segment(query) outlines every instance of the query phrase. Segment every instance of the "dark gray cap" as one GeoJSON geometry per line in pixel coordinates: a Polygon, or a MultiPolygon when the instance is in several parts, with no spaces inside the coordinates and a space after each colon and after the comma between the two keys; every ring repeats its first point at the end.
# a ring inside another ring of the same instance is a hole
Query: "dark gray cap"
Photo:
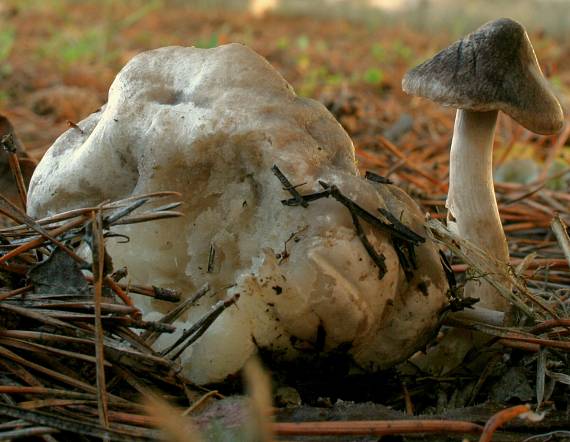
{"type": "Polygon", "coordinates": [[[488,23],[411,70],[406,74],[402,82],[403,89],[406,93],[421,96],[444,105],[466,110],[481,111],[500,110],[508,114],[527,129],[540,134],[551,134],[560,130],[565,122],[560,104],[550,88],[540,69],[534,50],[523,26],[513,20],[502,18],[488,23]]]}

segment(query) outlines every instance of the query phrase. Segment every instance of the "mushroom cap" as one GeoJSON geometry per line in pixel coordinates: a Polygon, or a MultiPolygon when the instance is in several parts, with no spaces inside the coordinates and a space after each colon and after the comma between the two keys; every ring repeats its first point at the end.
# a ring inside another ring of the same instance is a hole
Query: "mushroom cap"
{"type": "Polygon", "coordinates": [[[421,96],[446,106],[475,111],[485,111],[500,110],[508,114],[527,129],[540,134],[553,134],[563,127],[564,117],[560,104],[542,73],[533,48],[524,27],[517,22],[506,18],[501,18],[487,23],[473,32],[406,73],[402,82],[402,88],[406,93],[421,96]]]}

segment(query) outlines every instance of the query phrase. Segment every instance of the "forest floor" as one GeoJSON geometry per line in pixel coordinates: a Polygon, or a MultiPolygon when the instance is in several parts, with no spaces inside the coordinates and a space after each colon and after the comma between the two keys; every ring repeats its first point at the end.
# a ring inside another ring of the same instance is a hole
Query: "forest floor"
{"type": "MultiPolygon", "coordinates": [[[[447,191],[449,148],[453,127],[454,111],[402,93],[401,80],[406,71],[459,37],[447,31],[426,34],[408,27],[270,14],[257,18],[246,12],[197,11],[178,2],[161,1],[143,2],[77,2],[65,1],[31,2],[5,1],[0,8],[0,113],[8,117],[31,156],[38,161],[52,142],[64,131],[103,105],[112,79],[130,58],[142,50],[171,45],[210,47],[236,41],[250,46],[277,68],[298,94],[319,100],[332,112],[353,139],[360,168],[387,177],[410,193],[432,218],[445,218],[445,198],[447,191]]],[[[478,372],[449,373],[445,377],[398,371],[381,378],[348,380],[330,390],[333,381],[320,371],[310,383],[294,385],[309,409],[284,411],[283,419],[306,420],[349,418],[371,419],[378,409],[339,411],[337,400],[362,402],[371,401],[404,413],[431,413],[437,417],[457,410],[454,417],[484,423],[492,411],[523,402],[536,402],[537,394],[554,417],[550,426],[536,427],[536,433],[560,432],[549,437],[569,437],[570,404],[568,350],[509,349],[497,354],[485,376],[478,372]],[[546,372],[560,375],[539,377],[548,359],[552,362],[546,372]],[[490,408],[490,399],[499,405],[490,408]]],[[[570,225],[570,119],[560,134],[545,137],[533,134],[501,114],[495,141],[495,162],[496,187],[503,224],[508,235],[513,266],[525,263],[522,273],[531,289],[557,296],[562,302],[570,298],[570,268],[549,227],[556,213],[570,225]]],[[[566,109],[570,109],[570,45],[540,32],[530,36],[543,69],[566,109]]],[[[519,440],[534,432],[514,426],[502,440],[519,440]]],[[[461,280],[466,265],[455,261],[453,268],[461,280]]],[[[296,382],[289,376],[275,375],[287,387],[296,382]]]]}

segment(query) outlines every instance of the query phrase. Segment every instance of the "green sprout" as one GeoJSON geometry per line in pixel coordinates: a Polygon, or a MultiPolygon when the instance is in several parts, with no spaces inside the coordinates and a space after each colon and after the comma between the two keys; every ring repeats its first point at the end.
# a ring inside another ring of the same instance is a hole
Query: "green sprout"
{"type": "Polygon", "coordinates": [[[276,47],[281,50],[285,50],[289,48],[290,44],[290,42],[287,36],[283,36],[279,38],[276,43],[276,47]]]}
{"type": "Polygon", "coordinates": [[[367,83],[373,85],[379,85],[383,80],[384,75],[383,71],[377,68],[369,68],[364,72],[363,76],[363,80],[367,83]]]}
{"type": "Polygon", "coordinates": [[[213,48],[219,45],[219,37],[217,33],[212,33],[208,38],[204,39],[199,39],[195,44],[196,47],[206,49],[213,48]]]}
{"type": "Polygon", "coordinates": [[[15,34],[14,29],[10,27],[6,27],[0,31],[0,62],[4,62],[10,55],[14,44],[15,38],[15,34]]]}
{"type": "Polygon", "coordinates": [[[309,37],[303,34],[304,35],[301,35],[297,38],[296,43],[298,48],[303,51],[306,51],[310,45],[310,41],[309,37]]]}

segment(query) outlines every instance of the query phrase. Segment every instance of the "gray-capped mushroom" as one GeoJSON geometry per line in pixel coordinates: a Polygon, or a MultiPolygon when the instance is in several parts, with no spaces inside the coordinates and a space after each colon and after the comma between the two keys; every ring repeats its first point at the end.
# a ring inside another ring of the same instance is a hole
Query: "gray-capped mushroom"
{"type": "MultiPolygon", "coordinates": [[[[406,93],[421,96],[446,106],[457,108],[453,138],[451,146],[449,188],[447,203],[450,221],[455,221],[458,233],[502,261],[508,262],[509,256],[506,239],[500,219],[493,186],[492,167],[493,141],[498,111],[503,111],[529,130],[539,134],[554,134],[562,128],[564,120],[562,109],[541,71],[533,48],[526,32],[522,25],[510,19],[502,18],[488,23],[440,52],[430,59],[409,71],[403,79],[402,86],[406,93]]],[[[499,295],[493,287],[483,282],[471,281],[466,288],[466,295],[480,298],[481,306],[504,311],[509,307],[507,301],[499,295]]]]}

